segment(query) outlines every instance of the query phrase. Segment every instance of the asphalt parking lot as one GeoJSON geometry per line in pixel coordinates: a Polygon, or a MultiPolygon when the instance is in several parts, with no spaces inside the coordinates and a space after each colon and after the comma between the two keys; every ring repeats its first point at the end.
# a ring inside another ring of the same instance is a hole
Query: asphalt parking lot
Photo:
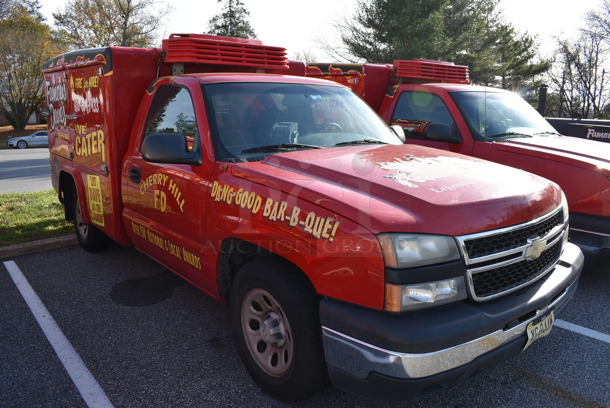
{"type": "Polygon", "coordinates": [[[32,148],[23,150],[17,149],[0,149],[0,194],[11,193],[18,193],[35,191],[48,190],[52,188],[50,172],[49,150],[46,148],[32,148]]]}
{"type": "MultiPolygon", "coordinates": [[[[281,403],[264,394],[251,380],[238,358],[230,333],[227,307],[216,302],[132,248],[112,247],[95,255],[75,246],[15,257],[0,262],[0,407],[7,407],[284,407],[370,407],[372,402],[357,399],[331,387],[309,400],[294,404],[281,403]],[[31,301],[31,294],[22,294],[26,280],[41,303],[31,301]],[[52,326],[50,336],[40,326],[52,326]]],[[[455,388],[395,405],[409,407],[610,407],[610,270],[606,267],[585,269],[576,296],[550,333],[521,354],[455,388]]]]}

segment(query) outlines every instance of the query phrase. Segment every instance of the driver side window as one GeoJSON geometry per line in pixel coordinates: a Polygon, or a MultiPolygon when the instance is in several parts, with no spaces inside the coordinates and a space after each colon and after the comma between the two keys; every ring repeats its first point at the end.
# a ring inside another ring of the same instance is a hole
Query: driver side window
{"type": "Polygon", "coordinates": [[[190,94],[186,88],[172,85],[164,85],[157,90],[150,108],[144,137],[154,133],[169,133],[182,135],[184,138],[189,150],[192,150],[194,141],[197,134],[197,124],[193,104],[190,94]]]}
{"type": "Polygon", "coordinates": [[[394,112],[392,118],[391,124],[403,126],[409,137],[416,138],[424,138],[424,131],[427,124],[430,123],[447,124],[451,129],[452,133],[458,132],[455,122],[443,100],[437,95],[428,92],[414,91],[406,91],[401,93],[394,112]]]}

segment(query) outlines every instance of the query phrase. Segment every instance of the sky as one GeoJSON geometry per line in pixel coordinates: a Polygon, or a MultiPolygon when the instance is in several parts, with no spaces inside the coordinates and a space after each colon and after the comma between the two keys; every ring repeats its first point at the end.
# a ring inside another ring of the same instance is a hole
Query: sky
{"type": "MultiPolygon", "coordinates": [[[[318,44],[323,37],[330,45],[338,42],[334,24],[345,16],[352,15],[358,0],[241,0],[250,14],[250,22],[259,39],[266,45],[284,47],[292,58],[298,53],[316,56],[320,60],[329,59],[318,44]]],[[[504,17],[521,32],[537,35],[540,42],[540,51],[545,58],[551,56],[556,44],[554,37],[559,36],[566,38],[576,36],[578,28],[585,27],[584,15],[599,6],[601,0],[501,0],[499,5],[504,11],[504,17]]],[[[176,33],[201,33],[208,29],[208,23],[211,17],[221,12],[222,5],[216,0],[167,0],[174,5],[174,10],[167,20],[164,30],[167,34],[176,33]]],[[[49,23],[53,23],[52,12],[63,11],[68,0],[41,0],[43,14],[49,23]]]]}

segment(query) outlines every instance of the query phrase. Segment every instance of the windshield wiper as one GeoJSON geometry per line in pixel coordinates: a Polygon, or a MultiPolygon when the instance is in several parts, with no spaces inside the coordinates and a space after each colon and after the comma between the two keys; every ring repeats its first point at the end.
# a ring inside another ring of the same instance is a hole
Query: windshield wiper
{"type": "Polygon", "coordinates": [[[384,142],[380,140],[372,139],[365,139],[361,140],[358,140],[342,142],[335,144],[335,146],[351,145],[360,144],[389,144],[386,142],[384,142]]]}
{"type": "Polygon", "coordinates": [[[241,154],[260,152],[291,150],[302,148],[300,149],[319,149],[323,148],[322,146],[294,143],[283,143],[280,144],[261,146],[246,149],[241,151],[241,154]]]}
{"type": "Polygon", "coordinates": [[[538,132],[533,134],[533,136],[542,135],[559,135],[559,133],[557,132],[546,131],[542,132],[538,132]]]}
{"type": "Polygon", "coordinates": [[[521,137],[530,138],[533,136],[522,133],[514,132],[505,132],[507,133],[502,133],[489,136],[486,137],[486,139],[504,138],[515,137],[521,137]]]}

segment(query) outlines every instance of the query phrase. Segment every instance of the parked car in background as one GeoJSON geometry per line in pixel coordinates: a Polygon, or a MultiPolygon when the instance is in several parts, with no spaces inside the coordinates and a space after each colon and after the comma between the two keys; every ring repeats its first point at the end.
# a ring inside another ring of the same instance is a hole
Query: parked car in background
{"type": "Polygon", "coordinates": [[[610,143],[610,120],[590,119],[586,119],[556,118],[545,118],[561,135],[571,136],[610,143]]]}
{"type": "Polygon", "coordinates": [[[28,147],[48,147],[48,134],[46,130],[41,130],[26,136],[16,137],[6,139],[6,146],[14,148],[24,149],[28,147]]]}

